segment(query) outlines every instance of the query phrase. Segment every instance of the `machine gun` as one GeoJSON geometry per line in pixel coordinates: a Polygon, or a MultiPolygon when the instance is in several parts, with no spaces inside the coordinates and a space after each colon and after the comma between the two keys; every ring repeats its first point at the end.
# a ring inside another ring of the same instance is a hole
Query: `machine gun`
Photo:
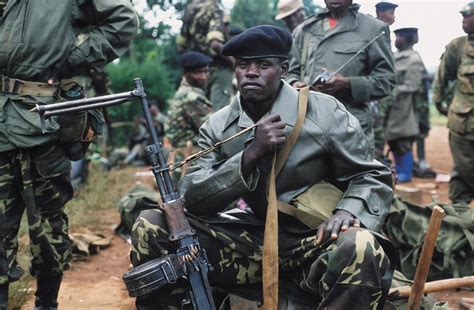
{"type": "Polygon", "coordinates": [[[173,184],[168,165],[164,158],[163,149],[154,126],[143,85],[141,79],[134,79],[135,88],[133,91],[116,94],[45,105],[38,105],[30,111],[36,111],[40,114],[42,127],[44,132],[45,119],[57,115],[93,109],[103,108],[134,100],[139,99],[148,129],[153,142],[145,148],[151,163],[151,168],[163,202],[159,207],[163,211],[168,227],[170,240],[176,243],[177,252],[150,261],[132,269],[123,275],[123,279],[127,287],[130,296],[135,297],[148,294],[168,284],[173,284],[181,277],[185,277],[189,284],[188,297],[193,309],[206,310],[216,310],[208,281],[207,274],[211,267],[208,261],[205,249],[201,248],[195,233],[184,213],[184,198],[180,197],[173,184]]]}
{"type": "Polygon", "coordinates": [[[365,45],[362,47],[350,58],[335,71],[333,72],[326,69],[324,70],[319,74],[311,85],[314,86],[321,85],[319,84],[324,84],[337,74],[343,69],[350,63],[369,46],[373,43],[381,36],[386,33],[383,31],[380,33],[372,39],[365,45]]]}

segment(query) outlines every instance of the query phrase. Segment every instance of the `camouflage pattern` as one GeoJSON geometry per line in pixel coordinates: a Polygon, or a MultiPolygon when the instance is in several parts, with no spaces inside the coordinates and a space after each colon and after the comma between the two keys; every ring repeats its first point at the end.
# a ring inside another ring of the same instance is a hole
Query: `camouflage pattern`
{"type": "Polygon", "coordinates": [[[192,0],[186,7],[183,19],[183,25],[177,39],[177,44],[184,50],[200,52],[200,53],[211,56],[215,56],[216,53],[210,48],[209,44],[212,40],[225,41],[224,26],[223,20],[224,10],[219,0],[192,0]]]}
{"type": "MultiPolygon", "coordinates": [[[[279,236],[281,285],[293,285],[306,299],[310,308],[347,309],[355,305],[361,309],[378,309],[379,302],[390,285],[391,277],[386,278],[389,268],[389,261],[381,247],[370,232],[366,229],[352,228],[341,234],[335,243],[319,247],[314,245],[316,230],[308,230],[304,233],[295,233],[288,229],[292,224],[280,225],[279,236]]],[[[191,226],[196,229],[200,243],[207,251],[208,258],[214,269],[209,274],[210,285],[252,300],[261,301],[262,261],[264,226],[262,222],[232,222],[221,220],[204,221],[190,216],[191,226]]],[[[133,227],[131,259],[135,266],[169,253],[175,250],[168,238],[167,228],[161,211],[157,209],[143,211],[133,227]]],[[[185,284],[179,282],[175,285],[166,287],[146,297],[137,299],[137,304],[144,303],[178,308],[184,296],[185,284]]],[[[281,292],[289,295],[289,289],[281,292]]]]}
{"type": "Polygon", "coordinates": [[[18,150],[0,153],[0,222],[3,228],[0,240],[1,249],[0,266],[0,284],[6,283],[17,280],[21,274],[16,260],[18,245],[17,235],[23,213],[26,207],[29,227],[30,247],[32,258],[30,272],[33,276],[41,278],[48,278],[62,273],[67,266],[71,258],[68,230],[68,221],[63,205],[72,198],[72,188],[69,182],[69,163],[62,149],[53,145],[44,145],[28,150],[18,150]]]}
{"type": "Polygon", "coordinates": [[[183,77],[183,79],[173,99],[169,101],[169,107],[168,116],[165,122],[165,134],[174,148],[186,147],[187,141],[191,141],[196,146],[199,134],[199,128],[209,116],[212,111],[212,106],[210,102],[206,97],[204,91],[200,88],[191,86],[183,77]]]}
{"type": "Polygon", "coordinates": [[[385,162],[384,149],[386,141],[385,135],[388,118],[393,102],[390,96],[376,101],[369,102],[374,116],[374,155],[375,159],[381,162],[385,162]]]}
{"type": "Polygon", "coordinates": [[[370,16],[357,12],[360,6],[353,4],[350,9],[350,13],[340,20],[335,28],[329,30],[327,21],[328,21],[329,12],[327,8],[319,10],[317,14],[309,18],[297,27],[293,33],[294,41],[289,57],[290,64],[287,82],[292,83],[298,81],[311,85],[323,68],[334,71],[336,70],[351,57],[365,44],[384,30],[386,35],[381,37],[359,54],[356,59],[339,72],[342,75],[350,78],[350,89],[335,96],[359,121],[365,133],[373,145],[373,115],[368,103],[385,97],[390,94],[395,82],[395,74],[392,53],[390,49],[390,42],[388,25],[370,16]]]}
{"type": "Polygon", "coordinates": [[[473,168],[474,170],[472,147],[474,140],[474,82],[473,78],[474,70],[474,39],[473,34],[455,39],[448,44],[442,57],[441,62],[436,75],[433,90],[433,101],[436,103],[445,102],[449,105],[448,120],[448,126],[450,133],[450,144],[453,157],[454,166],[450,183],[450,199],[456,202],[470,200],[474,199],[474,195],[473,168]],[[452,91],[452,99],[450,94],[452,91]]]}

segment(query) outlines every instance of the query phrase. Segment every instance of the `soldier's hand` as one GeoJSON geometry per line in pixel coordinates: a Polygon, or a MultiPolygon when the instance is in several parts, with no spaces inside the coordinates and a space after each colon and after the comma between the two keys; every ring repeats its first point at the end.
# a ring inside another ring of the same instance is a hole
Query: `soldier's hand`
{"type": "Polygon", "coordinates": [[[303,82],[297,81],[293,83],[292,86],[292,87],[297,88],[302,88],[306,86],[308,86],[303,82]]]}
{"type": "Polygon", "coordinates": [[[436,102],[435,104],[438,111],[443,115],[447,116],[448,114],[448,108],[441,102],[436,102]]]}
{"type": "Polygon", "coordinates": [[[350,82],[348,77],[343,76],[339,74],[336,74],[330,79],[324,83],[315,85],[315,89],[320,92],[331,95],[335,95],[339,92],[350,88],[350,82]]]}
{"type": "Polygon", "coordinates": [[[349,212],[344,210],[338,210],[335,214],[330,217],[318,227],[318,230],[316,236],[315,244],[320,245],[331,237],[332,241],[337,239],[340,232],[343,232],[347,230],[351,227],[360,227],[360,221],[353,215],[349,212]]]}
{"type": "Polygon", "coordinates": [[[242,172],[245,178],[247,177],[258,161],[271,152],[279,145],[285,142],[286,138],[285,123],[281,121],[280,115],[276,114],[273,114],[261,119],[257,124],[253,141],[244,149],[242,164],[242,172]]]}

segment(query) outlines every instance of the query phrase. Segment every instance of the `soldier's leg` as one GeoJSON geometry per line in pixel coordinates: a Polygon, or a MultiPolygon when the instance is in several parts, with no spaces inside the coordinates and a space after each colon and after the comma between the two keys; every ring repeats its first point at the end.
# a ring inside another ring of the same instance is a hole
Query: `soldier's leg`
{"type": "Polygon", "coordinates": [[[466,202],[468,203],[474,199],[474,156],[472,152],[474,149],[474,141],[462,138],[455,134],[450,133],[449,140],[453,162],[453,169],[449,185],[449,189],[450,199],[454,202],[466,202]]]}
{"type": "Polygon", "coordinates": [[[389,267],[391,263],[380,245],[370,231],[360,228],[352,228],[340,234],[339,238],[331,245],[311,264],[304,268],[302,272],[297,273],[295,278],[303,289],[314,293],[321,301],[319,309],[381,309],[386,295],[390,286],[392,274],[389,267]]]}
{"type": "Polygon", "coordinates": [[[18,189],[14,168],[15,156],[14,152],[2,152],[0,155],[0,309],[7,309],[8,297],[8,289],[9,283],[18,280],[24,271],[17,265],[16,258],[18,247],[18,232],[22,215],[24,208],[18,189]]]}
{"type": "MultiPolygon", "coordinates": [[[[212,225],[201,222],[197,219],[189,218],[191,225],[197,232],[200,244],[206,250],[209,261],[214,269],[209,274],[209,279],[211,286],[219,287],[224,290],[233,292],[251,299],[258,295],[255,291],[261,288],[261,248],[263,237],[263,227],[246,227],[238,224],[212,225]]],[[[151,260],[176,251],[175,247],[168,239],[167,225],[165,223],[162,212],[157,209],[143,211],[135,223],[132,232],[132,239],[131,262],[136,266],[151,260]]],[[[145,296],[137,297],[136,304],[138,309],[156,309],[158,305],[166,309],[179,308],[182,300],[186,298],[186,284],[183,280],[174,285],[170,285],[145,296]]]]}
{"type": "Polygon", "coordinates": [[[68,266],[71,257],[70,241],[68,235],[68,220],[65,210],[65,203],[71,199],[73,194],[69,171],[69,161],[65,156],[61,147],[49,145],[30,151],[32,162],[32,171],[31,171],[34,200],[38,215],[35,223],[29,222],[29,227],[32,259],[30,272],[37,280],[37,286],[35,306],[39,309],[55,309],[57,305],[57,299],[63,272],[68,266]],[[44,237],[39,236],[38,233],[44,233],[44,237]],[[41,227],[38,231],[37,227],[41,227]]]}
{"type": "Polygon", "coordinates": [[[209,100],[211,101],[214,112],[229,104],[231,98],[233,94],[232,80],[234,75],[233,71],[229,68],[223,67],[212,68],[211,76],[209,80],[209,100]]]}

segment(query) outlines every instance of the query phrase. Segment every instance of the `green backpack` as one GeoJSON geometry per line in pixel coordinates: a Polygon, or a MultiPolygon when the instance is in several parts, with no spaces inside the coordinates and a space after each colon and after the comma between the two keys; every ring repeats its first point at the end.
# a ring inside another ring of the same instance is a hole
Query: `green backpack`
{"type": "Polygon", "coordinates": [[[456,204],[450,205],[433,203],[426,206],[418,206],[395,197],[384,227],[384,231],[399,251],[400,257],[397,268],[409,278],[413,279],[427,229],[432,210],[435,205],[441,206],[445,211],[445,215],[438,236],[428,277],[429,281],[454,277],[471,276],[474,271],[474,210],[467,204],[456,204]]]}

